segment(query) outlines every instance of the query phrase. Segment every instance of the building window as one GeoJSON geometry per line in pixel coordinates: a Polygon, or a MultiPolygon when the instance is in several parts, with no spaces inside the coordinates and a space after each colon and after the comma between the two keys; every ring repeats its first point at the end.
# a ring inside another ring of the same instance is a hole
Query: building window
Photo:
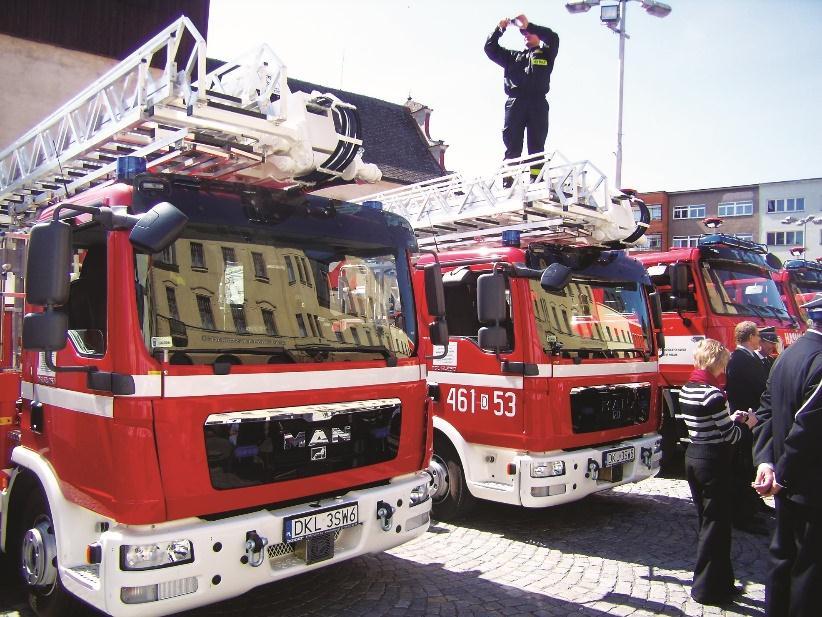
{"type": "Polygon", "coordinates": [[[216,328],[209,296],[197,295],[197,304],[200,317],[203,328],[209,330],[215,330],[216,328]]]}
{"type": "Polygon", "coordinates": [[[700,236],[673,236],[672,247],[675,248],[679,248],[694,247],[698,246],[698,243],[700,236]]]}
{"type": "Polygon", "coordinates": [[[160,253],[156,260],[162,263],[170,265],[177,265],[176,250],[176,244],[172,244],[160,253]]]}
{"type": "Polygon", "coordinates": [[[266,262],[262,253],[251,252],[255,275],[255,278],[267,281],[268,277],[266,262]]]}
{"type": "Polygon", "coordinates": [[[231,312],[236,332],[242,334],[248,333],[246,318],[243,305],[235,304],[231,304],[231,312]]]}
{"type": "Polygon", "coordinates": [[[358,332],[355,327],[351,327],[350,330],[355,344],[357,345],[361,345],[361,340],[358,332]]]}
{"type": "Polygon", "coordinates": [[[728,217],[752,215],[753,213],[753,202],[749,200],[745,201],[731,202],[723,202],[718,205],[718,215],[721,217],[728,217]]]}
{"type": "Polygon", "coordinates": [[[678,206],[673,209],[673,219],[701,219],[706,217],[706,207],[703,203],[702,205],[694,205],[678,206]]]}
{"type": "Polygon", "coordinates": [[[192,269],[199,269],[203,270],[207,269],[203,245],[197,242],[191,242],[190,245],[191,265],[192,269]]]}
{"type": "Polygon", "coordinates": [[[767,201],[767,210],[769,213],[780,212],[800,212],[805,210],[804,197],[795,197],[797,198],[775,199],[767,201]]]}
{"type": "Polygon", "coordinates": [[[631,250],[642,251],[660,250],[662,246],[662,238],[661,234],[646,234],[645,236],[649,243],[645,246],[637,246],[631,247],[631,250]]]}
{"type": "Polygon", "coordinates": [[[795,246],[804,244],[804,231],[780,231],[778,232],[767,232],[767,244],[770,246],[795,246]]]}
{"type": "Polygon", "coordinates": [[[279,335],[275,318],[274,311],[270,309],[262,309],[261,311],[266,334],[270,336],[277,336],[279,335]]]}
{"type": "Polygon", "coordinates": [[[284,256],[284,260],[286,267],[289,285],[293,285],[296,281],[295,273],[291,258],[288,256],[284,256]]]}
{"type": "Polygon", "coordinates": [[[234,248],[230,247],[221,247],[223,259],[225,265],[237,264],[236,254],[234,248]]]}
{"type": "Polygon", "coordinates": [[[311,272],[308,260],[304,258],[303,262],[303,266],[305,273],[306,278],[305,283],[308,287],[313,287],[311,280],[311,272]]]}
{"type": "Polygon", "coordinates": [[[301,314],[297,314],[296,319],[300,335],[300,336],[304,337],[308,337],[308,334],[304,318],[301,314]]]}
{"type": "Polygon", "coordinates": [[[171,319],[178,320],[180,319],[178,307],[176,297],[176,290],[172,287],[166,287],[166,295],[169,311],[169,315],[171,319]]]}
{"type": "Polygon", "coordinates": [[[302,284],[306,284],[306,278],[303,261],[300,257],[295,257],[295,261],[296,263],[300,281],[302,284]]]}
{"type": "Polygon", "coordinates": [[[647,207],[649,211],[651,220],[662,220],[662,206],[659,204],[655,204],[653,205],[648,205],[647,207]]]}

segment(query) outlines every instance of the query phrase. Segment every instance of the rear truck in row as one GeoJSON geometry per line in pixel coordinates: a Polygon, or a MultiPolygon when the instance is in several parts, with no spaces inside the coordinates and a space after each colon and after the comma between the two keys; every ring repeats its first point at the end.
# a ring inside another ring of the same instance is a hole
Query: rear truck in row
{"type": "Polygon", "coordinates": [[[786,335],[785,343],[791,343],[808,328],[808,316],[802,305],[812,300],[818,293],[822,293],[822,263],[801,259],[792,259],[785,262],[782,269],[777,272],[774,277],[784,303],[791,317],[799,324],[800,328],[786,335]]]}
{"type": "Polygon", "coordinates": [[[434,252],[419,259],[415,273],[419,282],[435,259],[441,263],[450,344],[428,363],[428,384],[434,403],[434,449],[431,490],[435,519],[453,519],[467,512],[477,498],[526,507],[547,507],[577,500],[598,491],[653,476],[658,471],[660,451],[657,359],[664,345],[660,307],[650,279],[640,264],[625,255],[624,248],[640,240],[649,222],[645,205],[627,194],[609,192],[606,179],[589,162],[570,162],[556,154],[508,162],[493,176],[469,179],[456,175],[371,196],[385,209],[404,215],[414,227],[421,245],[434,252]],[[532,182],[529,170],[540,165],[540,174],[532,182]],[[640,208],[640,223],[635,223],[632,208],[640,208]]]}
{"type": "Polygon", "coordinates": [[[37,615],[68,616],[82,602],[111,615],[166,615],[234,597],[255,587],[367,553],[382,551],[419,536],[428,528],[432,411],[425,378],[432,344],[447,344],[441,279],[436,263],[416,279],[411,261],[418,245],[408,222],[388,211],[306,194],[303,188],[356,177],[363,166],[357,111],[329,96],[297,97],[288,93],[283,74],[249,90],[247,80],[275,67],[271,62],[205,75],[205,42],[183,17],[0,155],[0,203],[6,220],[0,425],[0,546],[15,564],[37,615]],[[194,37],[192,57],[175,62],[182,36],[194,37]],[[151,68],[159,54],[166,68],[151,68]]]}
{"type": "Polygon", "coordinates": [[[774,327],[783,347],[789,345],[803,330],[802,324],[787,310],[774,279],[782,263],[762,245],[722,233],[702,236],[695,247],[675,248],[665,252],[641,252],[635,256],[645,267],[661,299],[666,351],[659,361],[664,408],[662,425],[663,443],[663,466],[674,465],[681,445],[688,442],[684,421],[677,420],[679,388],[686,383],[693,368],[693,352],[698,341],[705,338],[717,339],[730,350],[736,349],[734,328],[742,320],[754,321],[760,327],[774,327]]]}

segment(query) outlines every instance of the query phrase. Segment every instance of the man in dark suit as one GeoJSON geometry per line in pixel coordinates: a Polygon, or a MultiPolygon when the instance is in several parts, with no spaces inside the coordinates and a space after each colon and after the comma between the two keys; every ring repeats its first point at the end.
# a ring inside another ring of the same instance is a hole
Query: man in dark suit
{"type": "MultiPolygon", "coordinates": [[[[735,328],[736,348],[731,355],[726,371],[726,390],[731,414],[737,411],[755,411],[759,406],[761,396],[769,373],[756,352],[760,346],[760,335],[757,325],[750,321],[742,321],[735,328]]],[[[751,430],[745,427],[741,438],[735,447],[733,467],[733,500],[734,506],[733,525],[736,529],[764,536],[769,533],[764,523],[758,515],[761,509],[761,501],[751,486],[754,475],[751,430]]]]}
{"type": "Polygon", "coordinates": [[[822,458],[819,453],[822,442],[822,293],[804,307],[814,325],[779,356],[774,365],[757,414],[759,423],[755,430],[755,461],[758,465],[754,487],[761,496],[775,496],[776,510],[776,530],[770,546],[771,566],[766,585],[766,617],[808,617],[819,614],[822,590],[822,458]]]}

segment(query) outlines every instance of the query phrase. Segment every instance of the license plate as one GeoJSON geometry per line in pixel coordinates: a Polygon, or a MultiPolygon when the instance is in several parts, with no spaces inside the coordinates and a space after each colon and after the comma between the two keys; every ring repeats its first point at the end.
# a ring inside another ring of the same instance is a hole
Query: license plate
{"type": "Polygon", "coordinates": [[[603,467],[611,467],[635,460],[635,448],[632,446],[621,448],[607,451],[603,453],[603,467]]]}
{"type": "Polygon", "coordinates": [[[283,532],[284,542],[291,542],[343,528],[353,526],[359,523],[357,503],[351,503],[306,513],[302,513],[285,519],[283,532]]]}

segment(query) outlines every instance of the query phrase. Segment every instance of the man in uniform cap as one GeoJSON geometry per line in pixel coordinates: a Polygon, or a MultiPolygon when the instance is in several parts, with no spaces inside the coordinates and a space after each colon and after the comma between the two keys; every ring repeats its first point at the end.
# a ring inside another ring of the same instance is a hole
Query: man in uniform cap
{"type": "Polygon", "coordinates": [[[755,352],[761,360],[767,371],[769,372],[778,354],[778,348],[779,340],[777,335],[773,326],[759,329],[760,339],[760,348],[755,352]]]}
{"type": "Polygon", "coordinates": [[[819,452],[822,441],[822,293],[804,306],[813,324],[799,339],[780,354],[773,367],[757,415],[760,421],[754,430],[755,440],[754,460],[758,467],[754,487],[761,496],[775,496],[776,512],[776,530],[770,546],[770,570],[766,583],[766,616],[771,617],[807,617],[819,615],[822,590],[822,457],[819,452]]]}

